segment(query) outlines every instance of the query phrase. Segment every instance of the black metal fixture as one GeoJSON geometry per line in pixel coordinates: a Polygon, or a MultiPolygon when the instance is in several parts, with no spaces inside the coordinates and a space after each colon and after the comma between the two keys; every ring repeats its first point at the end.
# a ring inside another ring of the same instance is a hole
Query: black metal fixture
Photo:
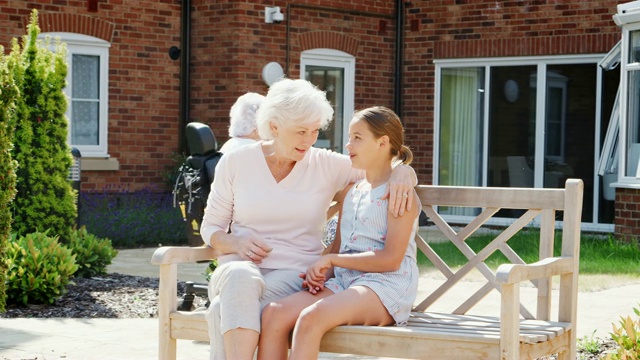
{"type": "Polygon", "coordinates": [[[180,48],[176,47],[177,46],[172,46],[169,50],[168,52],[169,56],[172,60],[178,60],[180,57],[181,52],[180,48]]]}

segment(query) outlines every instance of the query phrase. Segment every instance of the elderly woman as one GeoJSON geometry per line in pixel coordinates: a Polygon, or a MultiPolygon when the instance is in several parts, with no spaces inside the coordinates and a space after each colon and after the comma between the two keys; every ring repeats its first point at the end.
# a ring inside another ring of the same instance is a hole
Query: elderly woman
{"type": "Polygon", "coordinates": [[[257,129],[256,118],[256,114],[258,109],[264,100],[264,96],[253,92],[248,92],[238,98],[231,108],[229,114],[230,120],[229,133],[230,139],[226,141],[219,151],[225,153],[244,145],[250,144],[260,140],[257,129]]]}
{"type": "MultiPolygon", "coordinates": [[[[209,286],[210,305],[206,316],[209,328],[212,359],[252,360],[259,339],[261,311],[262,307],[272,301],[299,291],[302,287],[301,275],[323,252],[322,237],[327,211],[335,194],[349,184],[363,177],[365,173],[353,169],[348,156],[311,146],[316,142],[320,129],[327,127],[333,116],[333,110],[324,93],[307,81],[284,79],[272,85],[257,113],[257,124],[260,137],[265,140],[244,146],[223,156],[217,167],[201,230],[204,241],[219,252],[218,267],[212,276],[209,286]]],[[[414,170],[404,165],[395,166],[391,179],[389,211],[397,215],[411,208],[411,198],[407,195],[417,183],[414,170]]]]}

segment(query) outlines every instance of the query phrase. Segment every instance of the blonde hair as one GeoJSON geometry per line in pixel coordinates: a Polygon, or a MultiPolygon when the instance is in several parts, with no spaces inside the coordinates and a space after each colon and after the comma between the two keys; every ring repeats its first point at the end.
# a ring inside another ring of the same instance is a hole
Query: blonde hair
{"type": "Polygon", "coordinates": [[[409,165],[413,159],[412,151],[404,144],[404,128],[397,114],[388,108],[381,106],[377,106],[361,110],[355,113],[353,119],[357,119],[364,120],[375,137],[379,138],[385,135],[389,136],[390,148],[390,152],[392,156],[406,165],[409,165]]]}
{"type": "Polygon", "coordinates": [[[273,139],[273,135],[271,129],[271,122],[282,126],[303,125],[310,124],[319,120],[321,129],[325,129],[329,125],[333,118],[334,111],[332,106],[326,97],[325,92],[320,90],[313,84],[305,80],[299,79],[295,80],[289,79],[283,79],[271,85],[269,89],[264,101],[258,110],[257,115],[257,126],[259,135],[263,139],[273,139]]]}

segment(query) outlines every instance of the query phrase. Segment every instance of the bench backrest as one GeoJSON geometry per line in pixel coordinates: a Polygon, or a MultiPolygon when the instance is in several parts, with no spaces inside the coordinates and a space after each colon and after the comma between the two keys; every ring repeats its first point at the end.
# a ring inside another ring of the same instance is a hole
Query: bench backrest
{"type": "MultiPolygon", "coordinates": [[[[561,321],[575,310],[577,299],[577,281],[579,258],[583,184],[581,180],[568,179],[564,189],[466,187],[421,185],[416,188],[426,214],[444,236],[455,245],[468,260],[467,264],[455,269],[446,264],[425,240],[420,235],[416,236],[417,246],[444,277],[444,281],[416,306],[415,311],[431,310],[432,306],[443,299],[445,294],[455,286],[468,286],[468,282],[460,281],[473,272],[479,272],[486,283],[478,289],[471,290],[467,299],[455,299],[459,304],[451,312],[457,314],[466,314],[493,290],[500,291],[500,285],[496,283],[496,271],[485,264],[485,260],[496,251],[502,252],[512,264],[525,264],[523,260],[507,242],[522,229],[533,225],[539,229],[539,260],[553,257],[557,219],[562,218],[561,257],[570,257],[575,259],[572,275],[561,277],[560,292],[559,297],[561,301],[559,315],[561,321]],[[437,207],[445,206],[476,209],[464,212],[477,214],[473,220],[457,231],[437,212],[437,207]],[[490,228],[495,236],[491,242],[482,249],[473,250],[465,241],[479,229],[490,228]],[[500,212],[520,215],[498,234],[494,226],[488,226],[486,222],[500,212]]],[[[533,281],[533,285],[537,288],[537,308],[535,314],[520,303],[520,314],[527,319],[551,320],[552,290],[552,278],[544,278],[533,281]]]]}

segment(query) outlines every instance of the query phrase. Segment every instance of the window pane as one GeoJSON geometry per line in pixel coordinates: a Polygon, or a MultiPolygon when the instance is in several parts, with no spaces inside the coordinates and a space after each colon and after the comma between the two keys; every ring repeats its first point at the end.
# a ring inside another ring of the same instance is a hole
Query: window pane
{"type": "Polygon", "coordinates": [[[488,185],[503,187],[533,187],[534,181],[535,125],[536,90],[535,86],[530,86],[531,74],[535,74],[536,66],[501,66],[491,68],[491,86],[489,107],[490,111],[489,120],[490,127],[489,134],[488,185]]]}
{"type": "Polygon", "coordinates": [[[99,137],[98,114],[99,110],[99,103],[94,101],[90,102],[77,100],[79,101],[72,101],[72,115],[73,119],[71,129],[71,141],[73,145],[99,145],[98,141],[99,137]]]}
{"type": "Polygon", "coordinates": [[[554,139],[547,134],[546,138],[544,169],[544,187],[551,188],[563,188],[567,178],[581,178],[584,182],[583,221],[593,221],[593,211],[594,175],[596,149],[595,145],[596,109],[597,64],[584,64],[550,65],[547,68],[546,84],[547,92],[546,96],[547,102],[546,119],[545,123],[548,133],[551,126],[559,126],[560,136],[554,139]],[[553,152],[555,145],[559,145],[558,152],[553,152]],[[552,146],[548,143],[552,141],[552,146]]]}
{"type": "Polygon", "coordinates": [[[329,127],[320,133],[317,142],[315,146],[319,148],[325,148],[333,150],[337,152],[342,152],[344,119],[343,118],[344,96],[344,69],[340,68],[315,66],[305,66],[305,78],[322,90],[326,92],[327,98],[334,108],[334,120],[330,123],[329,127]]]}
{"type": "Polygon", "coordinates": [[[72,79],[72,86],[73,92],[72,97],[75,99],[99,99],[99,56],[79,55],[73,55],[72,60],[73,61],[72,66],[73,70],[72,79]]]}
{"type": "Polygon", "coordinates": [[[100,58],[97,56],[73,54],[72,59],[72,72],[71,127],[71,141],[72,145],[99,145],[99,70],[100,58]]]}
{"type": "Polygon", "coordinates": [[[629,78],[628,87],[628,97],[627,140],[626,169],[625,176],[634,177],[634,178],[638,176],[638,163],[640,160],[640,71],[629,71],[628,74],[629,78]]]}
{"type": "MultiPolygon", "coordinates": [[[[610,121],[615,121],[619,120],[619,116],[612,115],[612,112],[619,112],[619,108],[615,107],[617,94],[620,81],[620,71],[618,69],[603,72],[603,87],[601,92],[602,96],[601,118],[602,120],[600,128],[600,140],[601,146],[604,146],[605,138],[610,121]]],[[[611,199],[615,197],[615,190],[610,187],[611,183],[617,181],[617,160],[613,166],[615,167],[615,174],[611,171],[606,171],[604,176],[600,178],[601,182],[600,197],[597,223],[605,223],[612,224],[614,220],[615,210],[614,206],[615,202],[611,199]],[[605,192],[609,192],[611,196],[610,200],[605,200],[605,192]]],[[[619,142],[615,140],[615,145],[619,142]]]]}

